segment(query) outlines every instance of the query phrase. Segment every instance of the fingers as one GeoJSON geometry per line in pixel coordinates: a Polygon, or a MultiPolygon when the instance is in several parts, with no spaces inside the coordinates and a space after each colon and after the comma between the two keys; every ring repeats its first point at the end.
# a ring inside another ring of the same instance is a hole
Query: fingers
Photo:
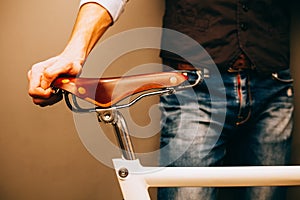
{"type": "Polygon", "coordinates": [[[70,63],[66,61],[59,61],[61,62],[57,62],[46,68],[45,68],[41,77],[41,87],[45,89],[49,88],[51,84],[59,75],[63,74],[71,76],[75,76],[79,74],[81,71],[81,64],[78,62],[74,62],[70,63]]]}
{"type": "Polygon", "coordinates": [[[45,99],[41,98],[32,98],[34,104],[38,105],[42,107],[49,106],[54,104],[60,101],[60,99],[61,101],[63,97],[61,93],[57,93],[59,94],[53,94],[48,98],[45,99]]]}
{"type": "Polygon", "coordinates": [[[74,76],[80,73],[82,67],[79,62],[67,62],[69,61],[60,57],[54,57],[47,60],[36,64],[32,66],[31,70],[27,74],[29,82],[29,86],[28,93],[32,98],[34,103],[41,106],[51,105],[61,100],[62,96],[61,95],[53,94],[53,89],[51,88],[51,84],[58,76],[62,74],[74,76]]]}
{"type": "Polygon", "coordinates": [[[32,66],[32,69],[28,72],[29,88],[29,95],[34,98],[37,97],[45,98],[49,98],[52,92],[50,87],[41,87],[41,81],[46,67],[52,64],[52,61],[50,60],[46,60],[48,61],[38,63],[32,66]]]}

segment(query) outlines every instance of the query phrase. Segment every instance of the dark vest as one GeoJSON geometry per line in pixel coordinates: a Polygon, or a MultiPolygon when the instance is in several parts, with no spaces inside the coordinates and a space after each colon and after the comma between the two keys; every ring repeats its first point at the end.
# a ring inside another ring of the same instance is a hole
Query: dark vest
{"type": "MultiPolygon", "coordinates": [[[[272,72],[289,67],[289,34],[290,18],[289,5],[288,1],[278,0],[183,0],[166,0],[166,9],[163,21],[163,27],[177,31],[187,35],[197,41],[207,51],[219,68],[228,68],[243,51],[247,55],[258,71],[267,72],[272,72]]],[[[189,51],[189,55],[200,63],[203,58],[199,52],[193,52],[193,45],[187,44],[180,39],[173,38],[164,33],[162,45],[166,45],[175,48],[182,49],[179,51],[189,51]]],[[[170,52],[162,51],[161,56],[165,58],[179,60],[184,63],[185,59],[170,52]]]]}

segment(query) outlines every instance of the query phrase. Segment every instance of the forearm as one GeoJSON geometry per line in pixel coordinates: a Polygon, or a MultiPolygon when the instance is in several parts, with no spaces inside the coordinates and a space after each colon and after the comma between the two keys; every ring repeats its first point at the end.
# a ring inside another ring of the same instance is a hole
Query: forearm
{"type": "Polygon", "coordinates": [[[32,98],[34,103],[41,106],[51,105],[57,102],[61,99],[60,95],[53,94],[51,84],[59,75],[63,74],[73,76],[80,74],[83,65],[87,57],[97,42],[111,24],[112,20],[111,16],[105,8],[95,3],[85,3],[80,9],[70,38],[65,49],[58,55],[44,61],[34,64],[28,73],[29,87],[28,93],[32,98]]]}
{"type": "Polygon", "coordinates": [[[83,63],[97,42],[105,32],[112,23],[112,19],[110,15],[107,10],[98,4],[94,3],[86,3],[80,8],[73,30],[69,41],[67,45],[62,54],[65,54],[74,58],[75,58],[80,61],[82,65],[83,63]]]}

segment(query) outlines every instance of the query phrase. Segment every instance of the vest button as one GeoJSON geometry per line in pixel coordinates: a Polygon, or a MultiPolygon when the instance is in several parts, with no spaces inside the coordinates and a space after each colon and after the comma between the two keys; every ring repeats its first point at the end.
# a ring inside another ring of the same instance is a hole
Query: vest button
{"type": "Polygon", "coordinates": [[[242,8],[246,13],[249,9],[249,8],[246,4],[244,4],[243,3],[242,8]]]}
{"type": "Polygon", "coordinates": [[[240,23],[240,26],[241,30],[246,31],[248,28],[247,24],[245,23],[240,23]]]}

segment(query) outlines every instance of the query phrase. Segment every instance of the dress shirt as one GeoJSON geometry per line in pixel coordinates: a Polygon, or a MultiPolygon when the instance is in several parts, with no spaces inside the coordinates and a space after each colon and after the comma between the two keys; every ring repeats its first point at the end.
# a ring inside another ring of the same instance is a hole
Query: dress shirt
{"type": "Polygon", "coordinates": [[[80,2],[80,6],[81,6],[86,3],[91,3],[89,2],[97,3],[104,7],[109,13],[114,21],[116,21],[122,12],[123,12],[124,8],[125,5],[128,0],[81,0],[80,2]]]}

